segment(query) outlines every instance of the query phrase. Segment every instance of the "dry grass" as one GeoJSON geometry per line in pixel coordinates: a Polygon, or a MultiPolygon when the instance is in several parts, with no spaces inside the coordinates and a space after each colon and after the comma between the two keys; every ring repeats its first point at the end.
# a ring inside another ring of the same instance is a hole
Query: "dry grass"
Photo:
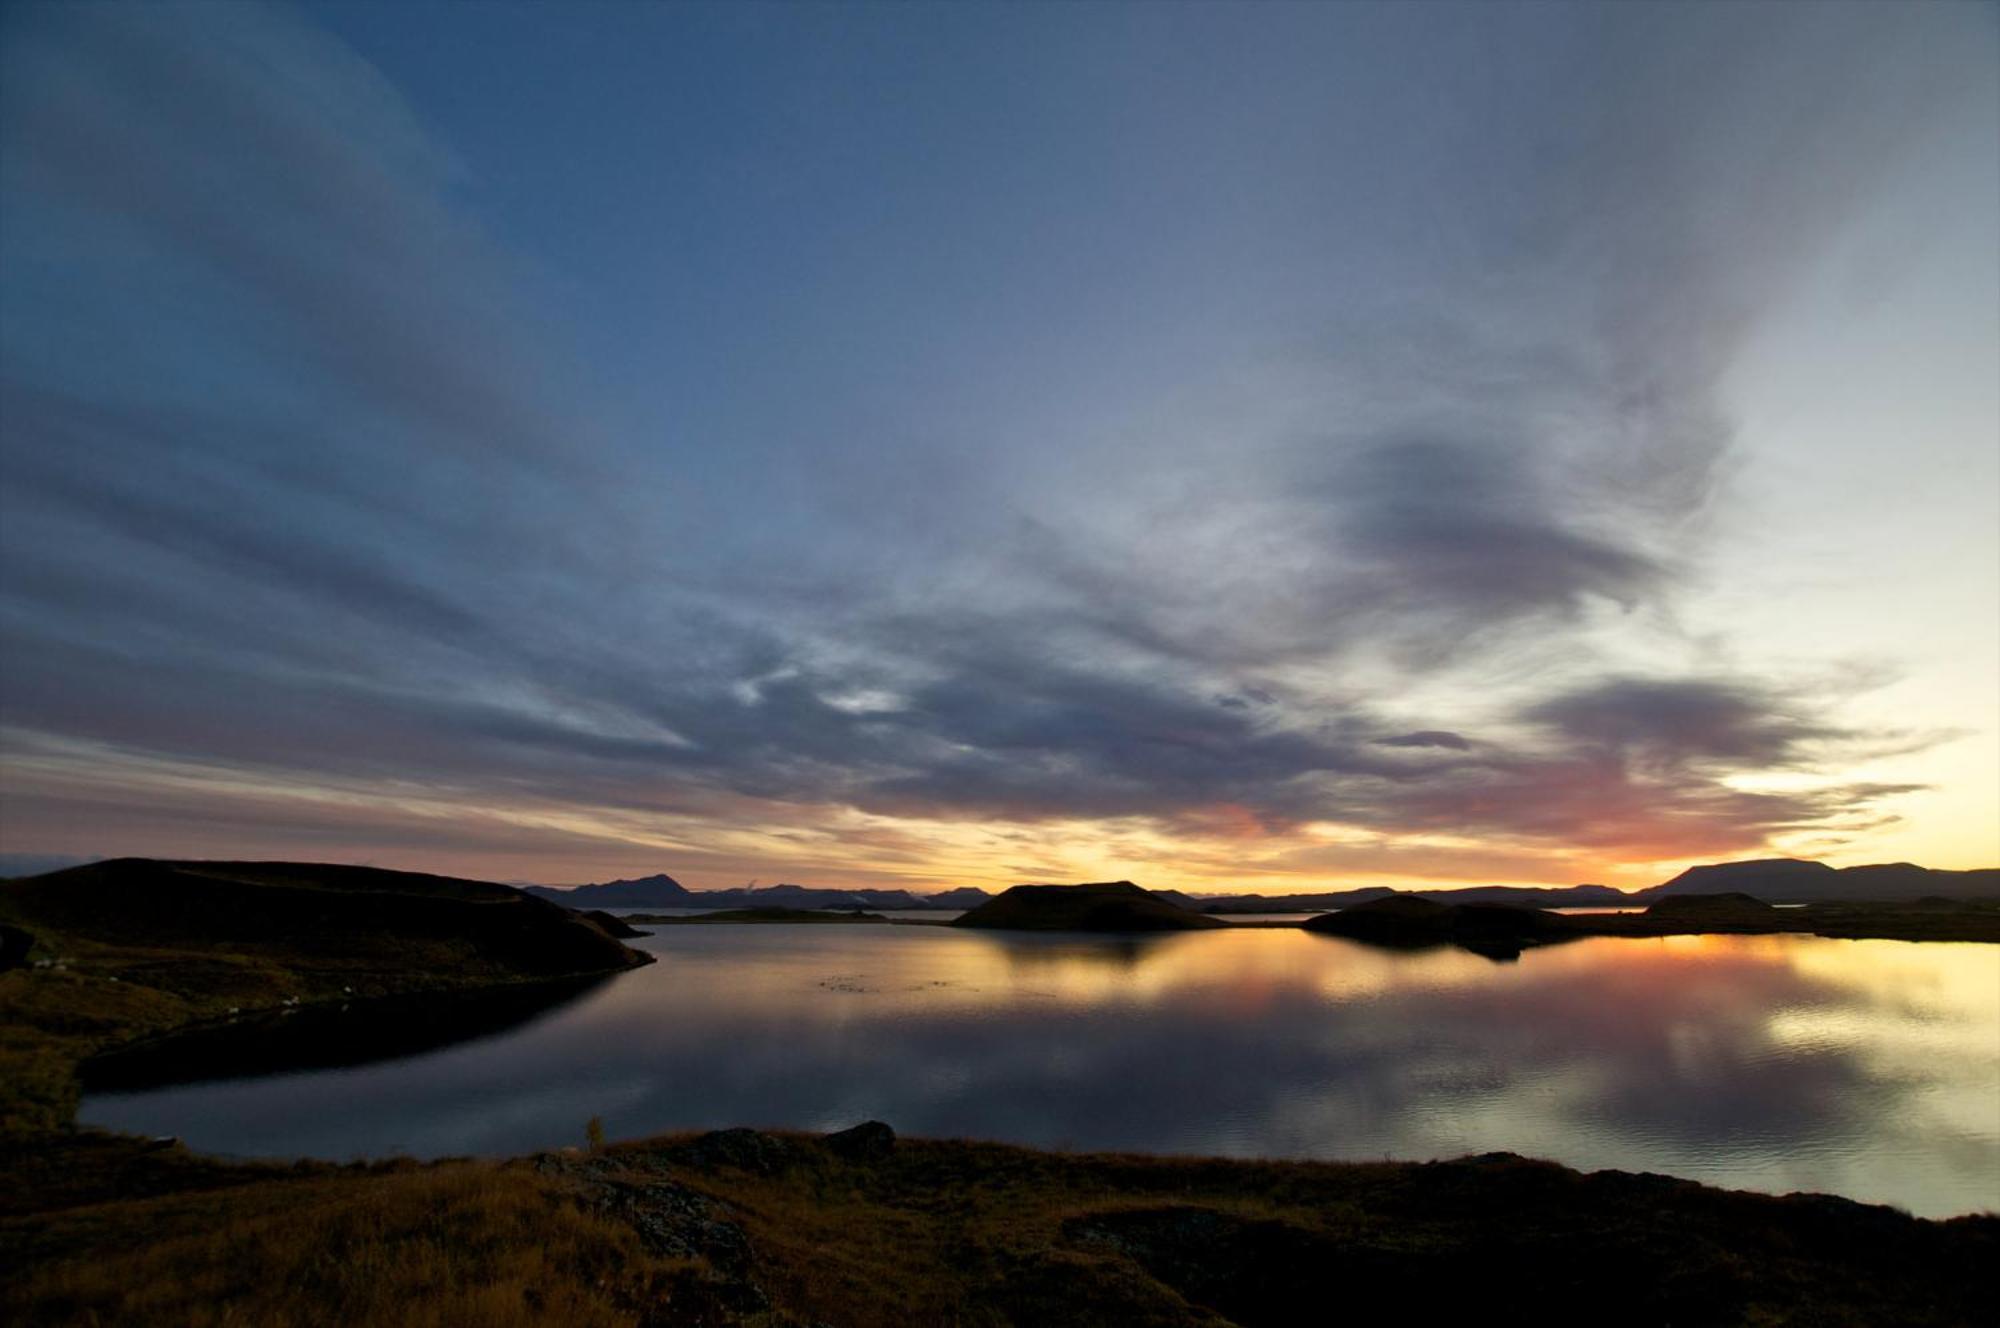
{"type": "Polygon", "coordinates": [[[53,1324],[318,1325],[505,1326],[535,1324],[630,1325],[670,1269],[645,1255],[631,1229],[587,1212],[560,1185],[519,1169],[469,1163],[396,1172],[275,1181],[80,1208],[42,1221],[13,1224],[7,1233],[13,1275],[0,1293],[0,1320],[53,1324]]]}
{"type": "Polygon", "coordinates": [[[232,1012],[276,1008],[288,1000],[326,999],[343,993],[334,977],[309,978],[272,962],[247,956],[108,945],[39,927],[29,966],[0,973],[0,1132],[10,1133],[61,1128],[72,1118],[77,1099],[76,1068],[81,1061],[110,1046],[189,1025],[228,1017],[232,1012]]]}
{"type": "Polygon", "coordinates": [[[1483,1318],[1499,1295],[1544,1323],[1950,1325],[2000,1317],[1995,1289],[1979,1273],[2000,1258],[2000,1218],[1934,1223],[1838,1200],[1741,1195],[1659,1177],[1580,1174],[1552,1164],[1500,1157],[1445,1164],[1307,1164],[1057,1154],[971,1143],[902,1141],[886,1154],[854,1159],[813,1138],[746,1134],[737,1151],[717,1152],[712,1137],[662,1139],[508,1163],[234,1166],[109,1135],[52,1136],[0,1146],[0,1167],[39,1200],[0,1219],[0,1322],[65,1324],[734,1324],[749,1328],[1064,1325],[1282,1326],[1338,1310],[1358,1323],[1483,1318]]]}
{"type": "Polygon", "coordinates": [[[1054,1154],[971,1142],[902,1142],[890,1156],[859,1163],[838,1159],[809,1136],[776,1136],[784,1148],[777,1166],[735,1166],[704,1159],[700,1142],[674,1138],[615,1146],[588,1166],[612,1182],[662,1174],[707,1196],[749,1239],[758,1285],[794,1320],[856,1328],[926,1325],[1273,1325],[1312,1321],[1337,1309],[1359,1322],[1450,1321],[1484,1315],[1495,1296],[1531,1294],[1543,1323],[1726,1324],[1754,1322],[1838,1325],[1943,1324],[1977,1321],[2000,1304],[1969,1272],[2000,1254],[2000,1221],[1986,1217],[1942,1225],[1837,1200],[1741,1195],[1660,1177],[1586,1176],[1553,1164],[1503,1157],[1450,1164],[1322,1164],[1054,1154]],[[1126,1223],[1155,1233],[1120,1235],[1126,1223]]]}

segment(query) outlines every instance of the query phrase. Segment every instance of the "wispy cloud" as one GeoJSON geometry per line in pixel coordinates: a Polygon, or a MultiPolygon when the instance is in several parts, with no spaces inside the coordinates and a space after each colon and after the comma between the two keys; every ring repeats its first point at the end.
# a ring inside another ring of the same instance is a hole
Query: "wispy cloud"
{"type": "MultiPolygon", "coordinates": [[[[762,460],[817,497],[770,512],[721,479],[725,439],[657,447],[609,428],[561,324],[539,325],[535,279],[461,201],[462,167],[376,68],[294,12],[241,6],[21,7],[9,11],[0,104],[6,298],[0,310],[0,605],[10,766],[2,830],[9,848],[95,850],[94,837],[346,855],[520,856],[538,863],[685,860],[736,873],[767,852],[822,872],[921,871],[927,854],[1026,859],[1046,826],[1087,821],[1159,853],[1241,854],[1286,872],[1449,858],[1441,839],[1488,841],[1481,864],[1661,858],[1754,848],[1779,834],[1860,824],[1906,786],[1840,776],[1858,755],[1900,740],[1842,719],[1850,695],[1803,677],[1747,676],[1676,626],[1733,464],[1727,379],[1761,312],[1964,78],[1934,25],[1900,26],[1869,10],[1573,13],[1517,59],[1534,88],[1421,17],[1383,27],[1385,57],[1435,45],[1466,79],[1455,108],[1370,148],[1384,248],[1351,260],[1396,268],[1366,299],[1276,316],[1246,371],[1255,403],[1196,384],[1204,408],[1142,444],[1015,436],[1006,454],[856,435],[762,460]],[[699,544],[666,519],[716,501],[699,544]],[[1804,791],[1752,790],[1746,775],[1799,774],[1804,791]],[[1311,837],[1318,826],[1373,836],[1366,850],[1311,837]],[[1411,700],[1443,685],[1460,698],[1440,714],[1411,700]]],[[[1318,239],[1310,224],[1276,246],[1305,263],[1318,239]]]]}

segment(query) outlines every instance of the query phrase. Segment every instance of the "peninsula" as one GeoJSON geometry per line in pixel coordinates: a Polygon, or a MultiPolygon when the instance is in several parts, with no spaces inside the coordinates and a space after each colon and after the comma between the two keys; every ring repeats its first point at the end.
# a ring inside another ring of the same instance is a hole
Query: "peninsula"
{"type": "Polygon", "coordinates": [[[5,929],[9,959],[0,986],[0,1129],[45,1129],[66,1124],[76,1105],[78,1067],[86,1060],[172,1033],[214,1028],[261,1014],[284,1015],[386,998],[429,999],[557,987],[651,963],[650,956],[627,947],[591,918],[505,886],[438,876],[328,864],[118,859],[0,883],[0,927],[5,929]]]}

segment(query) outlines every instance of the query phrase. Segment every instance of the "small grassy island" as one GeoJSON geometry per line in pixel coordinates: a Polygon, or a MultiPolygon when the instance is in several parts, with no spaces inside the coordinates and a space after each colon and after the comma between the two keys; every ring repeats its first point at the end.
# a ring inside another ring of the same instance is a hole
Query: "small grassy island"
{"type": "Polygon", "coordinates": [[[1498,958],[1517,956],[1525,947],[1576,938],[1581,933],[1567,925],[1568,917],[1542,910],[1490,904],[1444,904],[1408,895],[1392,895],[1310,918],[1301,925],[1311,932],[1341,936],[1391,948],[1419,948],[1447,943],[1498,958]]]}
{"type": "Polygon", "coordinates": [[[950,925],[975,929],[1097,932],[1118,933],[1216,929],[1231,925],[1163,899],[1129,881],[1065,885],[1017,885],[955,919],[950,925]]]}

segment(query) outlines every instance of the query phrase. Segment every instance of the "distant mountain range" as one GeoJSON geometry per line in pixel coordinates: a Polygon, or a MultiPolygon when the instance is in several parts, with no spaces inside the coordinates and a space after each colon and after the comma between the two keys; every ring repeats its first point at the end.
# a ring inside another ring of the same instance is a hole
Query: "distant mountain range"
{"type": "Polygon", "coordinates": [[[1907,862],[1834,868],[1818,862],[1790,859],[1768,859],[1692,867],[1669,881],[1634,897],[1644,900],[1687,894],[1745,893],[1770,904],[1845,901],[1902,901],[1934,896],[1959,899],[2000,897],[2000,867],[1958,871],[1923,868],[1907,862]]]}
{"type": "Polygon", "coordinates": [[[1902,863],[1835,868],[1819,862],[1791,859],[1767,859],[1696,866],[1659,885],[1629,893],[1599,884],[1541,888],[1492,886],[1434,890],[1398,891],[1380,887],[1294,895],[1236,895],[1196,901],[1192,906],[1219,913],[1293,912],[1343,908],[1398,894],[1449,904],[1509,904],[1536,908],[1641,906],[1676,895],[1739,893],[1770,903],[1851,902],[1893,902],[1932,897],[1959,899],[2000,898],[2000,867],[1959,871],[1933,869],[1902,863]]]}
{"type": "MultiPolygon", "coordinates": [[[[1401,891],[1380,887],[1279,895],[1192,896],[1174,889],[1148,892],[1154,897],[1197,912],[1247,914],[1335,910],[1401,893],[1448,904],[1510,904],[1537,908],[1641,906],[1672,895],[1742,893],[1770,903],[1907,901],[1932,896],[1961,899],[2000,897],[2000,867],[1961,871],[1930,869],[1903,863],[1837,868],[1806,860],[1770,859],[1696,866],[1657,886],[1629,893],[1596,883],[1554,888],[1492,886],[1401,891]]],[[[923,896],[902,889],[829,889],[790,884],[692,892],[664,873],[651,876],[569,887],[526,886],[526,892],[579,909],[630,908],[739,908],[958,910],[974,909],[995,896],[981,888],[963,887],[923,896]]]]}
{"type": "Polygon", "coordinates": [[[570,887],[526,886],[526,892],[579,909],[628,908],[692,908],[715,909],[767,908],[816,909],[969,909],[991,898],[988,892],[972,886],[929,895],[919,895],[901,889],[829,889],[790,884],[692,892],[664,873],[651,876],[570,887]]]}
{"type": "Polygon", "coordinates": [[[1443,903],[1512,904],[1528,907],[1615,907],[1639,903],[1641,898],[1597,883],[1564,887],[1520,887],[1488,886],[1433,890],[1400,891],[1385,887],[1366,887],[1339,891],[1269,896],[1256,894],[1209,897],[1193,901],[1188,905],[1213,913],[1272,913],[1334,910],[1394,895],[1414,896],[1443,903]]]}
{"type": "Polygon", "coordinates": [[[694,895],[670,876],[663,873],[650,876],[569,887],[530,885],[521,887],[525,892],[578,909],[601,908],[691,907],[694,895]]]}

